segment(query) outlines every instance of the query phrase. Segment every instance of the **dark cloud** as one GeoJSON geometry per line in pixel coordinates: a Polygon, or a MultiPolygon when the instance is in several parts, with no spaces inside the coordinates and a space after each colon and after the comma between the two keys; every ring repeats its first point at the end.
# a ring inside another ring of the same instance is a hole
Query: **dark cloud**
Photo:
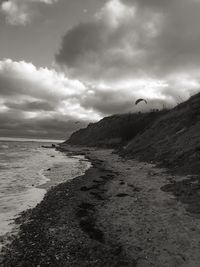
{"type": "Polygon", "coordinates": [[[95,53],[97,51],[102,49],[102,45],[101,32],[105,30],[104,28],[103,30],[103,25],[99,25],[98,23],[88,23],[86,24],[81,24],[78,26],[69,31],[63,38],[60,52],[59,53],[56,57],[57,61],[69,65],[73,67],[75,67],[77,63],[77,59],[87,52],[91,53],[95,53]],[[64,52],[67,51],[67,53],[64,52]]]}
{"type": "MultiPolygon", "coordinates": [[[[130,77],[133,73],[138,75],[141,71],[143,65],[146,60],[145,56],[146,52],[145,50],[150,44],[149,37],[144,33],[147,31],[146,26],[142,24],[140,17],[135,14],[135,7],[131,8],[123,5],[120,1],[114,0],[116,1],[111,1],[95,16],[94,20],[86,24],[80,24],[69,31],[63,38],[60,50],[56,57],[58,63],[65,66],[69,72],[77,77],[99,80],[111,79],[119,77],[130,77]]],[[[151,12],[144,14],[145,18],[151,20],[151,12]]]]}
{"type": "Polygon", "coordinates": [[[148,60],[150,56],[149,53],[152,49],[154,45],[154,41],[157,36],[160,29],[160,24],[162,20],[161,14],[154,14],[153,10],[148,10],[139,9],[134,5],[129,6],[125,5],[118,0],[112,0],[107,3],[91,22],[85,24],[81,24],[67,32],[63,38],[60,50],[56,57],[58,63],[65,66],[72,74],[89,79],[101,79],[105,80],[132,77],[133,76],[143,75],[143,72],[149,72],[149,70],[143,68],[150,65],[148,60]]]}
{"type": "Polygon", "coordinates": [[[199,30],[200,16],[200,1],[174,0],[165,1],[155,0],[111,0],[107,4],[96,16],[92,21],[86,24],[81,24],[67,32],[63,38],[60,50],[56,58],[58,63],[65,66],[74,76],[83,77],[89,80],[95,80],[124,79],[132,77],[159,77],[159,79],[177,71],[181,72],[199,68],[200,52],[200,34],[199,30]]]}
{"type": "Polygon", "coordinates": [[[154,109],[173,106],[185,100],[191,95],[200,91],[200,34],[199,30],[200,16],[200,1],[194,0],[116,0],[109,0],[89,22],[80,24],[70,29],[63,37],[60,48],[56,56],[56,70],[50,70],[46,68],[37,68],[32,64],[24,62],[14,62],[10,60],[0,61],[0,123],[2,123],[1,136],[8,130],[9,134],[15,131],[20,135],[24,132],[28,135],[38,134],[44,136],[50,134],[60,136],[60,132],[68,134],[77,127],[81,127],[85,122],[97,120],[106,115],[116,113],[146,111],[154,109]],[[149,104],[141,103],[138,107],[134,105],[136,98],[146,98],[149,104]],[[77,126],[73,121],[81,121],[77,126]]]}

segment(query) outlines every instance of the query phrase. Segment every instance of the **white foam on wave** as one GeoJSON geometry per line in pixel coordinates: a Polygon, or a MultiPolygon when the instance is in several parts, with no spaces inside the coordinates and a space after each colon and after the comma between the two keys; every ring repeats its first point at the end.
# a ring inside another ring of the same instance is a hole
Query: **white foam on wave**
{"type": "Polygon", "coordinates": [[[46,171],[43,169],[42,168],[39,172],[39,176],[41,177],[40,182],[39,186],[40,185],[41,185],[45,184],[50,181],[49,177],[48,179],[47,176],[45,176],[44,172],[46,171]]]}
{"type": "Polygon", "coordinates": [[[34,187],[29,189],[21,194],[16,194],[11,197],[9,196],[5,197],[4,200],[7,204],[7,208],[5,205],[4,213],[0,213],[0,236],[4,235],[6,233],[11,231],[13,227],[12,223],[13,225],[14,220],[18,215],[20,213],[28,208],[31,208],[35,206],[40,202],[41,202],[47,190],[35,188],[34,187]],[[14,207],[13,206],[13,197],[15,198],[15,202],[19,204],[14,207]],[[11,203],[10,205],[8,204],[11,203]]]}

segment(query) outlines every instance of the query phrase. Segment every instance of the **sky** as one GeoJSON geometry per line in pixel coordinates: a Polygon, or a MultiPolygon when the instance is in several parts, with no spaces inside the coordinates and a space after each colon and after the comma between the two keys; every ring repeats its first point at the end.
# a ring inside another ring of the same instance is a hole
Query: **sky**
{"type": "Polygon", "coordinates": [[[192,95],[200,91],[200,15],[200,0],[70,0],[0,0],[0,136],[9,137],[28,137],[65,139],[74,131],[111,114],[144,111],[155,109],[170,108],[186,100],[192,95]],[[145,98],[148,103],[143,102],[135,106],[135,100],[139,98],[145,98]]]}

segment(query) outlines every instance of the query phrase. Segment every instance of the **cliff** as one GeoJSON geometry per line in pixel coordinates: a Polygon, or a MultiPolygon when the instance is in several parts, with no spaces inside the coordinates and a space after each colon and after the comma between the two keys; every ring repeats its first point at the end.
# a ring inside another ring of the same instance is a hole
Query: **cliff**
{"type": "Polygon", "coordinates": [[[184,103],[182,103],[155,121],[146,131],[132,139],[122,152],[123,155],[130,157],[135,157],[144,160],[148,160],[159,162],[168,167],[172,167],[179,172],[195,173],[199,173],[200,169],[200,94],[197,94],[184,103]]]}
{"type": "Polygon", "coordinates": [[[164,110],[155,112],[134,114],[128,114],[114,115],[103,119],[96,123],[89,124],[87,128],[75,132],[66,142],[68,144],[90,146],[111,147],[115,147],[122,156],[132,158],[137,158],[141,160],[156,162],[168,167],[172,167],[178,172],[199,173],[200,169],[200,93],[195,95],[185,102],[168,111],[164,110]]]}
{"type": "Polygon", "coordinates": [[[157,119],[168,111],[160,111],[158,112],[142,113],[134,114],[128,113],[130,114],[121,114],[103,118],[103,119],[96,123],[89,124],[87,128],[80,130],[72,134],[70,138],[65,142],[68,144],[77,145],[109,147],[117,147],[125,144],[136,136],[137,134],[142,133],[157,119]]]}

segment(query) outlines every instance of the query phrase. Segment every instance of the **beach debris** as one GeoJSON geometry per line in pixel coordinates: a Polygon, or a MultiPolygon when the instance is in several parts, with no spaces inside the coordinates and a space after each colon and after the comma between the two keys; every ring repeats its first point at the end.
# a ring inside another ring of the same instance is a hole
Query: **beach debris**
{"type": "Polygon", "coordinates": [[[186,127],[183,128],[175,133],[177,135],[178,135],[185,132],[186,131],[186,127]]]}
{"type": "Polygon", "coordinates": [[[133,185],[133,184],[128,183],[128,186],[133,188],[133,191],[136,192],[140,192],[141,190],[142,189],[138,187],[133,185]]]}
{"type": "Polygon", "coordinates": [[[91,192],[89,193],[95,197],[95,199],[100,200],[105,200],[100,193],[95,192],[91,192]]]}
{"type": "Polygon", "coordinates": [[[79,209],[76,214],[80,221],[79,220],[79,224],[82,230],[89,235],[90,238],[100,242],[103,243],[104,243],[104,233],[97,227],[96,222],[94,215],[95,212],[94,205],[90,203],[84,202],[83,202],[79,205],[79,209]]]}
{"type": "Polygon", "coordinates": [[[89,187],[85,186],[83,186],[79,189],[82,191],[88,191],[94,189],[98,189],[99,185],[93,185],[89,187]]]}
{"type": "Polygon", "coordinates": [[[99,180],[94,179],[93,182],[96,183],[101,184],[102,182],[103,181],[99,180]]]}
{"type": "Polygon", "coordinates": [[[53,144],[49,145],[43,145],[40,147],[49,149],[52,148],[58,148],[60,146],[57,144],[53,144]]]}
{"type": "Polygon", "coordinates": [[[90,209],[90,210],[94,208],[94,204],[89,203],[85,202],[82,202],[79,206],[79,208],[84,209],[90,209]]]}
{"type": "Polygon", "coordinates": [[[119,197],[123,197],[130,196],[128,194],[124,193],[120,193],[115,196],[119,197]]]}

